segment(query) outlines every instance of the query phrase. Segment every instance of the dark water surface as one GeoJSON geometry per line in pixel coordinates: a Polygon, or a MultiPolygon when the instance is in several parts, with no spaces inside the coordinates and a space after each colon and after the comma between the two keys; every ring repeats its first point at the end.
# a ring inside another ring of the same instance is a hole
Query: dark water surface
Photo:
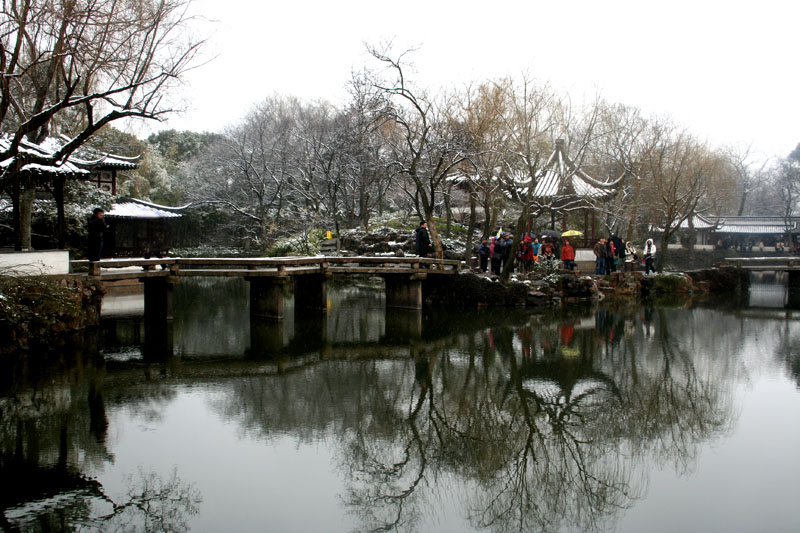
{"type": "Polygon", "coordinates": [[[246,283],[235,281],[182,280],[175,291],[176,313],[170,330],[147,336],[140,295],[107,298],[103,328],[80,349],[64,349],[43,363],[4,360],[0,385],[2,530],[13,531],[350,531],[389,529],[404,531],[800,531],[800,312],[785,309],[786,292],[774,283],[754,284],[749,305],[707,304],[601,306],[537,314],[506,310],[386,312],[381,290],[345,286],[329,290],[329,313],[250,324],[246,283]]]}

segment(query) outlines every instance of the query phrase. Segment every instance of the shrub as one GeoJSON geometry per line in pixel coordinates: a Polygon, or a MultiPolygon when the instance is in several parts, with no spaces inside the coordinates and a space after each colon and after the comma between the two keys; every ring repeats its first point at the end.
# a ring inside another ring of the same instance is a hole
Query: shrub
{"type": "Polygon", "coordinates": [[[0,322],[10,333],[2,344],[9,343],[7,347],[25,347],[29,340],[44,344],[52,343],[61,333],[81,328],[84,322],[84,291],[78,287],[65,287],[53,280],[40,276],[19,277],[0,274],[0,322]]]}

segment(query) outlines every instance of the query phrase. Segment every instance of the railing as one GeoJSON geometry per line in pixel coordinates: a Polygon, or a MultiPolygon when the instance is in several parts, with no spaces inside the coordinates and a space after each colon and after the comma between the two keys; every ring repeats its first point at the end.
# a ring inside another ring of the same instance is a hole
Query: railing
{"type": "Polygon", "coordinates": [[[726,258],[723,265],[727,264],[745,270],[764,271],[779,270],[783,271],[800,270],[800,257],[795,257],[790,256],[786,257],[738,257],[726,258]]]}
{"type": "Polygon", "coordinates": [[[222,277],[245,276],[249,277],[268,276],[287,276],[313,274],[376,274],[411,273],[456,274],[460,269],[461,261],[414,257],[395,257],[367,256],[346,257],[313,256],[307,257],[255,258],[171,258],[149,259],[110,259],[93,262],[82,260],[70,262],[71,272],[76,273],[85,269],[89,276],[110,279],[125,279],[167,275],[176,276],[209,276],[222,277]]]}

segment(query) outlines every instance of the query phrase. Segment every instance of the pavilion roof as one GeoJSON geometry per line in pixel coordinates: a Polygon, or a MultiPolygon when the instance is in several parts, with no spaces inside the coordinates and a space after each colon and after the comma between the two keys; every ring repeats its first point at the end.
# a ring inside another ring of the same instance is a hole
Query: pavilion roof
{"type": "Polygon", "coordinates": [[[554,150],[541,170],[537,178],[534,196],[538,198],[549,198],[574,196],[596,198],[604,197],[612,193],[620,180],[616,180],[612,182],[595,180],[573,162],[566,153],[564,140],[560,139],[556,141],[554,150]]]}
{"type": "MultiPolygon", "coordinates": [[[[46,176],[70,175],[77,176],[87,176],[93,170],[109,170],[113,169],[124,170],[131,170],[137,168],[139,156],[133,158],[109,154],[100,154],[88,148],[77,154],[72,154],[64,161],[57,164],[49,165],[34,163],[25,164],[20,170],[32,174],[46,176]],[[78,156],[87,156],[93,159],[88,159],[78,156]]],[[[24,139],[20,142],[19,152],[23,154],[29,154],[41,157],[50,157],[63,146],[60,140],[50,137],[40,144],[36,144],[24,139]]],[[[0,134],[0,151],[8,149],[11,143],[11,138],[5,134],[0,134]]],[[[0,168],[7,168],[15,162],[16,156],[0,161],[0,168]]]]}
{"type": "MultiPolygon", "coordinates": [[[[800,218],[796,217],[766,216],[739,216],[695,215],[692,219],[692,226],[696,229],[709,229],[719,233],[756,234],[782,234],[788,231],[796,232],[800,226],[800,218]]],[[[690,226],[688,218],[681,223],[680,228],[687,230],[690,226]]]]}
{"type": "MultiPolygon", "coordinates": [[[[578,166],[567,155],[564,141],[560,139],[556,141],[554,150],[546,162],[539,171],[535,180],[531,180],[526,174],[518,173],[512,177],[516,186],[522,193],[527,194],[533,181],[535,185],[533,196],[540,199],[571,198],[601,198],[612,194],[622,178],[612,181],[600,181],[593,178],[578,166]]],[[[460,184],[470,178],[463,174],[458,174],[448,179],[460,184]]],[[[491,180],[499,180],[494,175],[491,180]]]]}
{"type": "Polygon", "coordinates": [[[170,207],[132,198],[120,198],[114,204],[105,214],[106,217],[115,218],[138,219],[179,218],[183,215],[179,212],[189,206],[175,207],[170,207]]]}
{"type": "MultiPolygon", "coordinates": [[[[37,163],[29,163],[22,166],[20,171],[31,174],[45,176],[68,175],[88,175],[89,171],[75,164],[69,159],[57,165],[45,165],[37,163]]],[[[42,157],[50,157],[55,151],[44,146],[38,145],[23,139],[19,147],[19,153],[42,157]]],[[[0,135],[0,151],[8,149],[11,144],[11,139],[5,135],[0,135]]],[[[0,168],[5,169],[12,165],[16,161],[16,157],[13,157],[0,161],[0,168]]]]}

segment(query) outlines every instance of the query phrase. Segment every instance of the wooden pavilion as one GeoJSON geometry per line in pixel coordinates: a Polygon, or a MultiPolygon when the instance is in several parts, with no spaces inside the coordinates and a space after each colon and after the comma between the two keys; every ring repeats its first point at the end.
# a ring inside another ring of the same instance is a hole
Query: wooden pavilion
{"type": "MultiPolygon", "coordinates": [[[[52,193],[57,209],[57,240],[59,250],[66,247],[66,235],[64,205],[64,186],[67,180],[85,180],[112,194],[116,194],[117,171],[122,170],[131,170],[137,168],[138,157],[130,158],[108,154],[101,154],[93,159],[83,159],[74,154],[55,164],[49,165],[27,162],[34,159],[51,158],[60,147],[57,140],[48,139],[41,144],[36,144],[23,139],[20,143],[18,155],[0,161],[0,169],[3,173],[13,172],[7,192],[11,198],[15,239],[15,249],[22,250],[22,233],[20,204],[23,188],[34,188],[38,192],[52,193]]],[[[0,153],[9,149],[12,140],[7,135],[0,135],[0,153]]]]}
{"type": "MultiPolygon", "coordinates": [[[[564,139],[557,139],[552,153],[537,175],[533,195],[534,200],[538,205],[546,206],[550,214],[550,230],[556,230],[558,214],[561,216],[560,232],[573,228],[567,228],[567,216],[570,211],[579,210],[583,216],[583,239],[579,246],[588,247],[597,239],[597,225],[594,203],[614,194],[622,178],[612,181],[599,181],[589,175],[577,165],[567,154],[564,139]]],[[[529,220],[528,231],[534,231],[529,220]]]]}

